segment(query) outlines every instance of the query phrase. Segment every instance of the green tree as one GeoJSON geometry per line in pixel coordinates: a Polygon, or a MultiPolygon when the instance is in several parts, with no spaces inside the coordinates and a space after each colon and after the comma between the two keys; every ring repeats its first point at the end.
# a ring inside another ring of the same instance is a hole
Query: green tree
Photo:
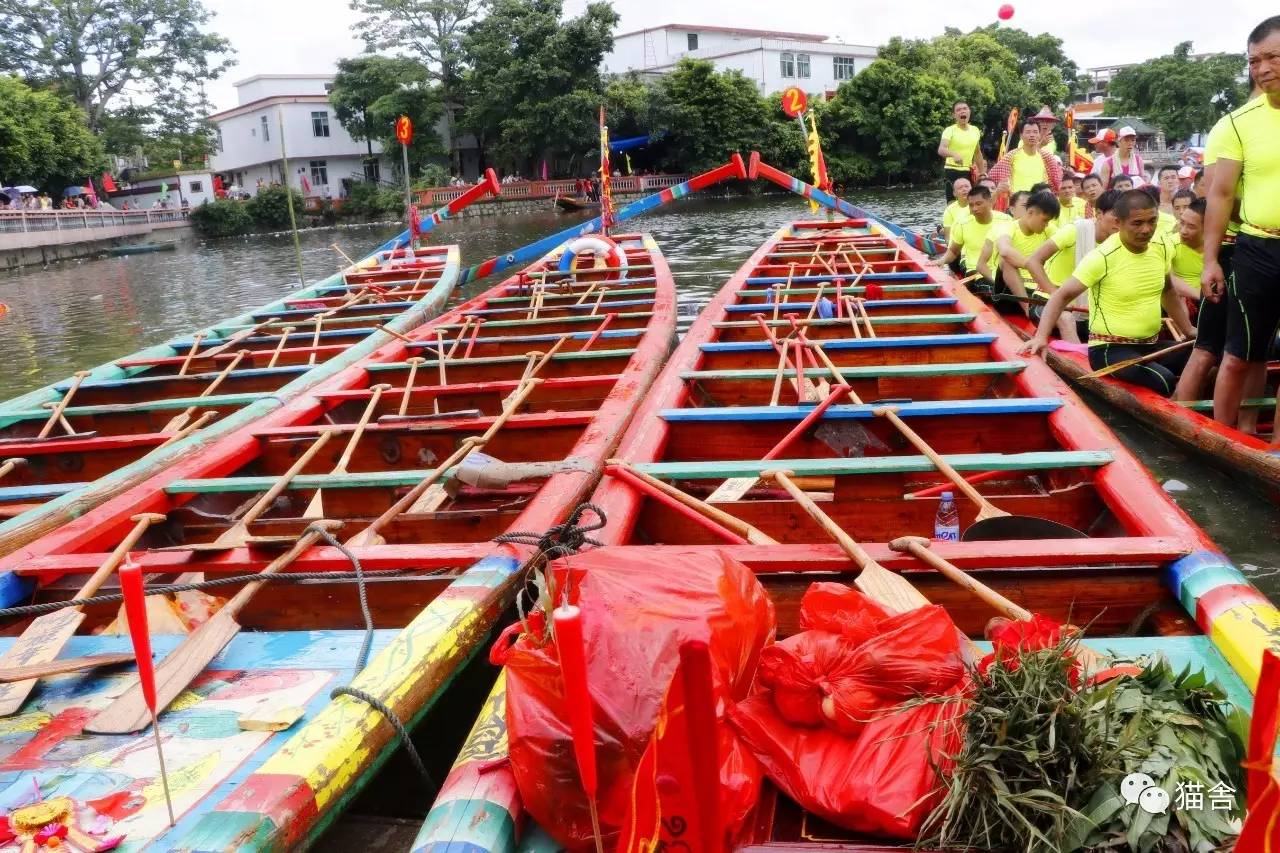
{"type": "Polygon", "coordinates": [[[591,2],[581,15],[561,22],[563,0],[494,0],[489,16],[471,26],[462,42],[470,66],[465,74],[466,108],[461,124],[481,141],[482,148],[517,168],[527,167],[544,158],[571,157],[594,149],[598,109],[605,91],[599,71],[600,62],[612,46],[612,31],[619,17],[606,2],[591,2]]]}
{"type": "Polygon", "coordinates": [[[295,217],[301,219],[304,209],[304,199],[298,190],[277,185],[261,188],[244,206],[257,227],[265,229],[280,230],[290,227],[289,204],[288,195],[291,195],[295,217]]]}
{"type": "Polygon", "coordinates": [[[0,32],[5,32],[4,49],[0,51],[0,69],[16,72],[31,80],[52,84],[72,99],[87,116],[90,127],[99,130],[112,100],[129,89],[142,88],[156,98],[203,108],[204,98],[200,83],[218,77],[231,63],[229,41],[203,30],[213,15],[197,0],[0,0],[0,32]]]}
{"type": "Polygon", "coordinates": [[[190,211],[189,217],[193,226],[202,236],[213,237],[221,237],[234,236],[248,233],[253,229],[254,221],[248,209],[247,203],[238,200],[222,199],[212,202],[206,201],[190,211]]]}
{"type": "Polygon", "coordinates": [[[721,164],[735,151],[745,153],[757,147],[769,122],[766,101],[759,95],[756,85],[736,70],[717,72],[712,64],[704,60],[682,59],[672,72],[660,79],[658,87],[663,103],[662,125],[669,130],[664,142],[665,164],[669,169],[699,172],[721,164]]]}
{"type": "Polygon", "coordinates": [[[935,174],[937,165],[936,149],[939,130],[949,122],[952,105],[957,97],[956,89],[947,79],[930,73],[911,70],[896,62],[880,59],[849,81],[841,84],[830,107],[825,124],[830,141],[826,145],[827,164],[835,182],[849,184],[903,177],[917,179],[935,174]]]}
{"type": "Polygon", "coordinates": [[[364,16],[356,25],[356,32],[361,37],[370,53],[389,50],[414,54],[426,65],[428,77],[451,87],[460,79],[465,58],[461,45],[462,33],[467,22],[478,15],[485,5],[485,0],[351,0],[350,8],[364,16]]]}
{"type": "Polygon", "coordinates": [[[1247,97],[1245,86],[1239,82],[1246,67],[1243,54],[1215,54],[1198,59],[1191,56],[1192,42],[1183,42],[1176,46],[1173,53],[1121,70],[1109,84],[1110,109],[1117,114],[1137,114],[1162,129],[1169,141],[1185,140],[1195,133],[1209,130],[1220,116],[1242,104],[1247,97]]]}
{"type": "MultiPolygon", "coordinates": [[[[1034,36],[1021,29],[1005,26],[993,24],[972,31],[986,33],[1014,53],[1017,58],[1019,71],[1026,76],[1036,73],[1043,65],[1057,70],[1063,82],[1074,92],[1079,76],[1079,66],[1066,55],[1061,39],[1048,33],[1042,33],[1034,36]]],[[[1047,101],[1052,106],[1056,106],[1059,101],[1047,101]]]]}
{"type": "Polygon", "coordinates": [[[68,99],[52,92],[34,89],[15,77],[0,74],[0,178],[5,184],[29,183],[55,192],[70,184],[79,184],[105,167],[106,160],[100,140],[87,130],[84,113],[68,99]]]}
{"type": "Polygon", "coordinates": [[[340,60],[330,97],[337,119],[354,139],[379,142],[387,150],[398,155],[399,145],[395,138],[394,126],[398,115],[409,115],[415,129],[409,152],[410,168],[415,173],[432,160],[445,154],[442,142],[435,129],[444,110],[440,86],[431,83],[429,70],[418,60],[377,56],[365,56],[340,60]]]}

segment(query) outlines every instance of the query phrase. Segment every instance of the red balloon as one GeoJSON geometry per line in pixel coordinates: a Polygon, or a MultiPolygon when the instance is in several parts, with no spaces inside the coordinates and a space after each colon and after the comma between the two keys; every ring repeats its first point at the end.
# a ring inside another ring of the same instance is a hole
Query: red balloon
{"type": "Polygon", "coordinates": [[[1008,20],[1012,18],[1014,14],[1014,6],[1011,4],[1004,4],[999,7],[998,16],[1001,20],[1008,20]]]}

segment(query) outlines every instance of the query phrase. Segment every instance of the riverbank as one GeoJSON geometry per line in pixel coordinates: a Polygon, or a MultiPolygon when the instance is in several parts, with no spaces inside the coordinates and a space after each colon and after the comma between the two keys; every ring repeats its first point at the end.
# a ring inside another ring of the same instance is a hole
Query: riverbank
{"type": "Polygon", "coordinates": [[[186,211],[175,209],[127,211],[105,210],[0,210],[0,270],[11,271],[30,266],[44,267],[56,262],[94,256],[124,244],[147,242],[171,242],[191,233],[186,211]]]}

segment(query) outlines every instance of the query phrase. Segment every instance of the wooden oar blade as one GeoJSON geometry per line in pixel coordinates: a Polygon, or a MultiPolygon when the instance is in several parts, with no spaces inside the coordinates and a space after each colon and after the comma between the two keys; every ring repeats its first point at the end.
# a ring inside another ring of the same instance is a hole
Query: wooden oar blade
{"type": "MultiPolygon", "coordinates": [[[[155,671],[157,702],[157,713],[168,707],[208,665],[242,628],[234,616],[223,609],[183,640],[181,644],[164,658],[155,671]]],[[[127,734],[145,729],[151,720],[140,681],[135,680],[125,691],[91,720],[84,730],[96,734],[127,734]]]]}
{"type": "Polygon", "coordinates": [[[1086,533],[1055,521],[1030,516],[1002,515],[978,520],[964,531],[961,540],[966,542],[991,541],[1063,539],[1076,539],[1089,538],[1086,533]]]}
{"type": "Polygon", "coordinates": [[[707,503],[731,503],[742,499],[759,480],[755,477],[739,477],[726,480],[710,494],[706,500],[707,503]]]}
{"type": "Polygon", "coordinates": [[[905,612],[929,605],[929,600],[907,580],[899,575],[886,569],[874,561],[866,565],[855,579],[855,587],[882,606],[897,613],[905,612]]]}
{"type": "Polygon", "coordinates": [[[134,654],[130,652],[106,653],[75,658],[59,659],[44,663],[12,667],[0,668],[0,684],[6,684],[84,670],[129,663],[135,660],[134,654]]]}
{"type": "MultiPolygon", "coordinates": [[[[65,608],[35,619],[17,640],[0,658],[0,669],[31,666],[48,663],[54,660],[85,618],[85,614],[77,608],[65,608]]],[[[5,683],[0,688],[0,716],[9,716],[20,710],[36,683],[36,678],[5,683]]]]}

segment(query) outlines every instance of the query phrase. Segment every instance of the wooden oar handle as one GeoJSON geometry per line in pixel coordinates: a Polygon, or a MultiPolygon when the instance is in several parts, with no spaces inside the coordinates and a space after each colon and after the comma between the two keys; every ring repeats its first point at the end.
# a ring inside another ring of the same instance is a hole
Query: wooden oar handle
{"type": "Polygon", "coordinates": [[[874,414],[888,419],[910,443],[929,459],[934,466],[950,480],[959,490],[980,507],[980,513],[988,517],[1006,514],[993,505],[921,437],[898,416],[896,408],[887,406],[874,409],[874,414]]]}
{"type": "Polygon", "coordinates": [[[734,516],[636,468],[623,459],[611,459],[606,462],[606,473],[609,467],[615,467],[626,471],[637,479],[664,493],[674,500],[701,513],[726,528],[744,537],[752,544],[778,544],[777,541],[747,522],[734,516]]]}
{"type": "Polygon", "coordinates": [[[130,517],[135,524],[107,558],[89,578],[76,594],[75,598],[85,598],[93,595],[126,557],[128,553],[151,525],[166,521],[166,516],[158,513],[143,513],[130,517]]]}
{"type": "Polygon", "coordinates": [[[327,532],[333,533],[344,525],[341,521],[323,519],[312,522],[290,549],[270,562],[264,569],[259,572],[256,579],[250,581],[233,597],[224,605],[221,611],[234,618],[260,588],[263,578],[278,573],[289,566],[327,532]]]}
{"type": "Polygon", "coordinates": [[[761,479],[773,479],[780,484],[805,511],[816,522],[828,533],[854,562],[859,569],[878,565],[865,550],[832,519],[806,494],[790,478],[791,472],[780,470],[768,470],[761,473],[761,479]]]}
{"type": "Polygon", "coordinates": [[[134,652],[107,653],[74,658],[58,659],[49,662],[10,667],[0,668],[0,684],[18,682],[88,669],[129,663],[135,660],[134,652]]]}
{"type": "Polygon", "coordinates": [[[936,570],[948,579],[972,592],[983,601],[1010,618],[1021,620],[1026,620],[1032,617],[1031,612],[1013,602],[998,592],[973,577],[930,550],[930,540],[922,537],[907,536],[897,538],[889,542],[889,547],[898,552],[909,553],[936,570]]]}
{"type": "Polygon", "coordinates": [[[295,462],[250,508],[237,523],[237,527],[246,528],[272,505],[277,497],[287,488],[289,484],[336,433],[336,430],[329,429],[324,431],[300,456],[295,462]]]}

